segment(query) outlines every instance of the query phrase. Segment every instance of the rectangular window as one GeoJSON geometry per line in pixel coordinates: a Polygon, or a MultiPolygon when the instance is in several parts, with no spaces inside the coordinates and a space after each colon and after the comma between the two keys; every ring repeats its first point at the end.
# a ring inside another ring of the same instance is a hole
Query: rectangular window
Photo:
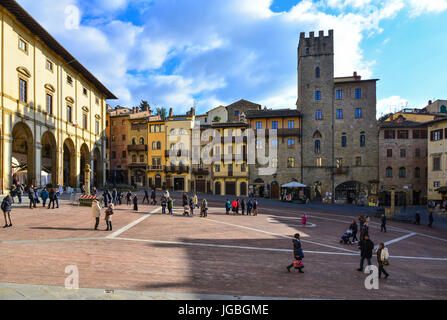
{"type": "Polygon", "coordinates": [[[315,117],[316,120],[322,120],[322,110],[316,110],[315,117]]]}
{"type": "Polygon", "coordinates": [[[336,118],[337,119],[343,119],[343,109],[337,109],[336,118]]]}
{"type": "Polygon", "coordinates": [[[67,105],[67,122],[72,123],[72,107],[71,105],[67,105]]]}
{"type": "Polygon", "coordinates": [[[246,172],[246,165],[247,164],[243,163],[241,165],[241,172],[246,172]]]}
{"type": "Polygon", "coordinates": [[[338,100],[342,100],[343,96],[343,94],[342,90],[338,89],[340,90],[336,90],[336,99],[338,100]]]}
{"type": "Polygon", "coordinates": [[[27,103],[27,81],[23,80],[24,79],[19,79],[20,95],[20,97],[19,98],[21,102],[23,102],[27,103]]]}
{"type": "Polygon", "coordinates": [[[112,159],[116,159],[116,152],[114,151],[112,151],[111,156],[112,159]]]}
{"type": "Polygon", "coordinates": [[[122,157],[123,159],[126,158],[126,151],[122,151],[122,157]]]}
{"type": "Polygon", "coordinates": [[[442,129],[438,129],[440,130],[431,131],[430,135],[431,135],[430,139],[432,140],[430,141],[438,141],[443,139],[443,131],[442,129]]]}
{"type": "Polygon", "coordinates": [[[288,148],[291,149],[295,147],[295,139],[288,139],[288,148]]]}
{"type": "Polygon", "coordinates": [[[67,75],[67,82],[70,86],[71,85],[73,84],[73,80],[72,77],[67,75]]]}
{"type": "Polygon", "coordinates": [[[277,147],[278,145],[278,140],[276,139],[272,139],[271,142],[272,147],[277,147]]]}
{"type": "Polygon", "coordinates": [[[256,122],[256,129],[258,130],[262,129],[262,122],[256,122]]]}
{"type": "Polygon", "coordinates": [[[98,136],[100,133],[100,123],[101,122],[97,121],[95,123],[95,130],[97,131],[95,131],[98,136]]]}
{"type": "Polygon", "coordinates": [[[392,158],[392,152],[393,154],[392,149],[387,149],[387,156],[388,158],[392,158]]]}
{"type": "Polygon", "coordinates": [[[125,141],[126,140],[126,136],[124,133],[122,136],[122,141],[125,141]]]}
{"type": "Polygon", "coordinates": [[[361,166],[361,159],[363,159],[359,156],[355,158],[355,162],[356,166],[361,166]]]}
{"type": "Polygon", "coordinates": [[[355,97],[356,99],[360,99],[361,97],[361,90],[362,89],[359,88],[355,89],[355,97]]]}
{"type": "Polygon", "coordinates": [[[361,119],[362,117],[362,109],[360,108],[356,108],[355,111],[355,118],[357,119],[361,119]]]}
{"type": "Polygon", "coordinates": [[[433,186],[436,187],[440,187],[440,181],[434,181],[433,186]]]}
{"type": "Polygon", "coordinates": [[[384,139],[395,139],[395,130],[392,130],[388,129],[390,130],[385,130],[384,133],[384,139]]]}
{"type": "Polygon", "coordinates": [[[52,115],[53,107],[53,96],[49,94],[46,94],[46,112],[50,115],[52,115]]]}
{"type": "Polygon", "coordinates": [[[20,38],[19,41],[19,47],[22,51],[27,52],[27,42],[20,38]]]}
{"type": "Polygon", "coordinates": [[[295,158],[293,157],[289,157],[287,163],[287,167],[290,168],[294,168],[295,166],[295,158]]]}
{"type": "Polygon", "coordinates": [[[433,157],[433,164],[432,162],[433,166],[432,171],[441,171],[441,157],[439,156],[435,157],[433,157]]]}
{"type": "Polygon", "coordinates": [[[347,139],[345,135],[344,134],[341,138],[341,145],[342,147],[346,147],[347,143],[347,139]]]}
{"type": "Polygon", "coordinates": [[[415,158],[420,158],[421,154],[420,150],[421,149],[417,148],[415,150],[415,158]]]}
{"type": "Polygon", "coordinates": [[[315,93],[315,100],[319,101],[320,99],[321,101],[321,92],[317,90],[315,93]]]}
{"type": "Polygon", "coordinates": [[[408,139],[409,135],[409,134],[408,130],[398,130],[397,133],[397,138],[400,139],[408,139]]]}
{"type": "Polygon", "coordinates": [[[427,130],[413,130],[413,139],[426,139],[427,137],[427,130]]]}
{"type": "Polygon", "coordinates": [[[322,165],[322,157],[317,157],[316,160],[316,166],[321,167],[322,165]]]}
{"type": "Polygon", "coordinates": [[[215,168],[215,172],[220,172],[220,165],[215,165],[214,168],[215,168]]]}
{"type": "Polygon", "coordinates": [[[88,129],[88,122],[87,115],[85,114],[83,114],[83,127],[84,129],[88,129]]]}
{"type": "Polygon", "coordinates": [[[295,124],[294,120],[289,120],[288,123],[288,128],[291,129],[295,128],[294,124],[295,124]]]}
{"type": "Polygon", "coordinates": [[[143,163],[144,161],[144,155],[140,155],[140,163],[143,163]]]}
{"type": "Polygon", "coordinates": [[[97,97],[95,97],[95,103],[98,104],[99,104],[99,98],[97,97]]]}
{"type": "Polygon", "coordinates": [[[278,129],[278,121],[272,121],[272,129],[278,129]]]}
{"type": "Polygon", "coordinates": [[[235,114],[236,117],[239,116],[239,110],[237,110],[236,109],[235,114]]]}
{"type": "Polygon", "coordinates": [[[88,92],[86,88],[83,88],[83,93],[86,97],[88,94],[88,92]]]}
{"type": "Polygon", "coordinates": [[[405,158],[406,156],[406,149],[400,149],[400,156],[401,158],[405,158]]]}
{"type": "Polygon", "coordinates": [[[46,67],[49,71],[53,71],[53,63],[49,60],[47,58],[46,63],[46,67]]]}

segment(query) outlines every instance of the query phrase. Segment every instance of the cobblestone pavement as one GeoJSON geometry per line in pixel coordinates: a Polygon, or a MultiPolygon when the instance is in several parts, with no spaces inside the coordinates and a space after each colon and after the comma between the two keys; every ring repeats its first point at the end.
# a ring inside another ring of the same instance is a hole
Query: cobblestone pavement
{"type": "MultiPolygon", "coordinates": [[[[111,298],[144,299],[208,299],[258,297],[321,299],[447,299],[447,278],[445,271],[447,264],[447,235],[444,229],[390,221],[387,233],[380,233],[379,220],[373,216],[370,228],[370,235],[375,243],[386,242],[391,253],[390,265],[387,269],[391,275],[387,280],[380,280],[380,290],[367,290],[363,284],[367,275],[357,271],[359,259],[357,246],[339,244],[340,237],[357,213],[295,206],[278,202],[261,201],[259,216],[243,216],[225,215],[221,198],[208,197],[210,210],[207,218],[200,218],[196,209],[193,217],[182,217],[183,209],[177,205],[172,216],[162,215],[158,206],[140,205],[140,212],[133,212],[131,206],[119,205],[113,217],[113,232],[104,231],[105,223],[102,216],[99,232],[92,230],[94,222],[90,208],[69,205],[68,201],[62,201],[59,209],[15,207],[12,213],[13,227],[0,230],[0,299],[22,298],[27,299],[107,299],[111,298]],[[287,272],[285,267],[292,261],[292,248],[291,237],[296,231],[302,235],[305,258],[305,273],[287,272]],[[79,270],[79,292],[62,289],[68,275],[65,271],[71,264],[79,270]],[[308,227],[303,227],[299,221],[305,211],[308,215],[308,227]],[[108,294],[103,290],[113,290],[116,295],[108,294]]],[[[182,201],[177,198],[176,205],[182,201]]]]}

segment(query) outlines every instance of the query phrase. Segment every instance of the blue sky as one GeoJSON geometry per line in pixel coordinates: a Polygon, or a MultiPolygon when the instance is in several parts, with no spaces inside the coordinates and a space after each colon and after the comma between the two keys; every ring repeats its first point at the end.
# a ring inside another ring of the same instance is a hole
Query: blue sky
{"type": "Polygon", "coordinates": [[[377,92],[378,114],[405,107],[423,107],[429,99],[447,99],[445,75],[447,52],[447,0],[243,0],[40,0],[19,0],[18,2],[82,63],[120,98],[116,101],[108,101],[113,106],[118,104],[128,107],[136,105],[144,98],[153,106],[173,107],[177,113],[196,105],[200,113],[219,105],[226,105],[242,98],[273,108],[294,108],[297,97],[296,50],[300,32],[334,29],[335,39],[335,76],[347,76],[356,71],[365,78],[379,78],[377,92]],[[74,9],[80,13],[77,20],[74,9]],[[67,20],[77,22],[67,25],[67,20]]]}

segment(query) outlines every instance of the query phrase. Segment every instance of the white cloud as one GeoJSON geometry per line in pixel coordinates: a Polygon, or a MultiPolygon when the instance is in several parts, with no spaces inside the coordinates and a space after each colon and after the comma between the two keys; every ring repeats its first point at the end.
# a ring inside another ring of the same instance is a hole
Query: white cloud
{"type": "Polygon", "coordinates": [[[378,101],[377,102],[377,113],[378,117],[385,114],[392,112],[396,112],[408,106],[408,100],[399,96],[390,96],[392,97],[385,98],[378,101]]]}
{"type": "MultiPolygon", "coordinates": [[[[365,59],[361,42],[366,38],[382,32],[381,23],[384,19],[393,19],[406,5],[413,15],[444,10],[447,6],[447,0],[417,1],[391,0],[383,1],[361,0],[331,0],[316,2],[303,0],[288,11],[275,13],[270,10],[273,0],[199,0],[195,1],[157,0],[95,0],[91,1],[71,0],[40,0],[18,0],[22,5],[82,63],[113,92],[119,97],[119,101],[110,103],[131,106],[143,99],[153,104],[187,110],[196,102],[198,107],[207,109],[220,104],[228,104],[242,98],[254,101],[270,107],[295,107],[296,98],[296,51],[300,32],[334,29],[335,45],[335,76],[344,76],[356,71],[365,78],[374,76],[374,61],[365,59]],[[78,30],[63,29],[65,17],[64,10],[67,5],[76,5],[80,8],[83,19],[78,30]],[[124,21],[125,12],[131,6],[135,21],[124,21]],[[339,9],[327,12],[327,8],[339,9]]],[[[389,100],[383,99],[380,107],[389,100]]]]}

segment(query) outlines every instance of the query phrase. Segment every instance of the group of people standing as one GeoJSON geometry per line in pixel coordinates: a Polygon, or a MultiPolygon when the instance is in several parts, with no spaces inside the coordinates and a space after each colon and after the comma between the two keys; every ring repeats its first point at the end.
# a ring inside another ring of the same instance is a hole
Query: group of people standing
{"type": "Polygon", "coordinates": [[[252,215],[252,213],[255,217],[258,213],[258,201],[255,199],[246,201],[245,199],[240,200],[236,199],[231,202],[227,198],[225,205],[226,214],[229,215],[231,210],[232,211],[234,215],[239,215],[239,211],[241,211],[241,215],[252,215]]]}
{"type": "MultiPolygon", "coordinates": [[[[93,218],[95,219],[95,223],[94,230],[98,230],[99,222],[100,222],[101,212],[102,209],[98,200],[93,200],[92,206],[92,210],[93,218]]],[[[112,231],[112,216],[114,213],[114,207],[113,203],[109,203],[105,211],[105,217],[106,227],[107,225],[106,231],[112,231]]]]}

